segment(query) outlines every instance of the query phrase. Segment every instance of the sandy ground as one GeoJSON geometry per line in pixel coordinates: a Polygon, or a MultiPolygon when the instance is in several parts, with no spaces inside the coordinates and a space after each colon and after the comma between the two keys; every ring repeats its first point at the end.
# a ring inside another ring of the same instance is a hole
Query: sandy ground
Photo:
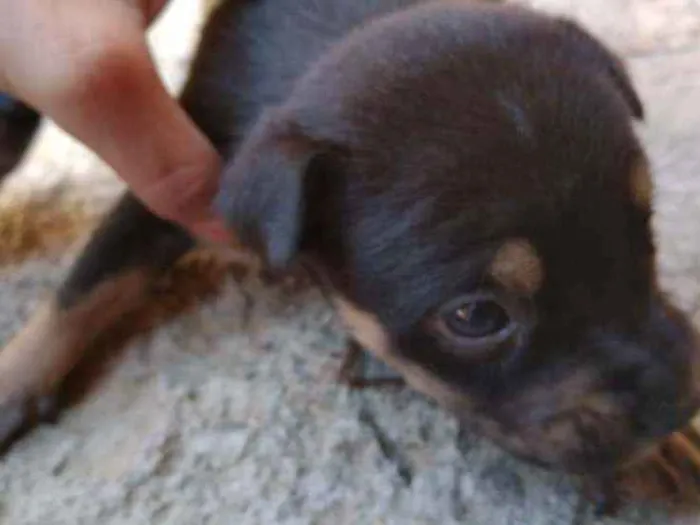
{"type": "MultiPolygon", "coordinates": [[[[0,462],[0,525],[116,524],[228,525],[301,524],[370,525],[388,524],[559,525],[595,522],[577,511],[579,497],[568,479],[527,467],[471,435],[459,431],[453,420],[410,391],[350,393],[332,381],[344,335],[316,291],[266,283],[254,275],[228,284],[224,293],[201,308],[130,344],[89,398],[67,413],[59,424],[33,433],[0,462]]],[[[700,177],[694,176],[700,165],[700,4],[693,0],[530,0],[540,8],[573,14],[628,58],[650,117],[640,131],[650,149],[657,181],[657,227],[664,284],[690,313],[700,312],[700,177]]],[[[102,206],[114,198],[120,187],[107,167],[53,127],[47,126],[27,162],[3,190],[0,201],[6,207],[26,193],[64,192],[102,206]]],[[[40,299],[59,282],[76,251],[0,269],[0,342],[9,339],[40,299]]],[[[164,76],[174,90],[180,85],[197,28],[199,7],[194,0],[178,0],[151,35],[164,76]]],[[[608,524],[695,524],[700,517],[670,518],[661,508],[636,506],[608,524]]]]}

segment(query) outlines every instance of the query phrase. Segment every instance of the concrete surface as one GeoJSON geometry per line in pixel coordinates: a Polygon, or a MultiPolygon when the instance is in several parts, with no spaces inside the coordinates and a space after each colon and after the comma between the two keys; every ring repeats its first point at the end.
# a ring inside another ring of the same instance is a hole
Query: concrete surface
{"type": "MultiPolygon", "coordinates": [[[[343,335],[316,291],[266,284],[253,276],[240,283],[230,283],[226,292],[200,309],[131,344],[90,397],[66,415],[59,425],[37,430],[0,462],[0,525],[160,524],[263,525],[377,525],[381,524],[562,525],[595,522],[577,512],[578,496],[568,479],[525,466],[457,427],[452,419],[409,391],[350,393],[333,382],[343,335]]],[[[700,149],[700,6],[693,0],[531,0],[540,7],[573,14],[628,57],[650,117],[640,132],[648,143],[658,182],[656,219],[664,284],[691,313],[700,312],[700,149]]],[[[24,192],[66,190],[106,203],[120,186],[101,163],[54,128],[48,127],[28,162],[3,191],[4,206],[24,192]]],[[[73,252],[0,270],[0,341],[7,341],[39,299],[61,280],[73,252]]],[[[179,86],[198,19],[195,0],[178,0],[152,36],[164,74],[173,89],[179,86]]],[[[637,506],[609,524],[691,524],[700,517],[669,518],[662,509],[637,506]]]]}

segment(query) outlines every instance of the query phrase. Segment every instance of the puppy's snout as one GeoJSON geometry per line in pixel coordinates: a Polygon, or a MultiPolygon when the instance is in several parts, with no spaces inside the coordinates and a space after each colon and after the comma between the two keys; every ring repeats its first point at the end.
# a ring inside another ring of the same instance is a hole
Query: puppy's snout
{"type": "Polygon", "coordinates": [[[688,401],[679,396],[679,398],[674,400],[660,402],[650,409],[646,410],[647,414],[643,418],[640,425],[643,431],[644,437],[655,438],[663,438],[675,431],[678,431],[688,424],[700,407],[696,400],[688,401]]]}
{"type": "Polygon", "coordinates": [[[630,365],[627,370],[622,369],[613,379],[613,388],[631,389],[633,395],[630,397],[633,424],[641,438],[661,438],[687,425],[700,408],[700,347],[695,333],[683,315],[668,305],[660,304],[654,307],[648,322],[634,342],[628,343],[628,347],[613,358],[630,365]]]}

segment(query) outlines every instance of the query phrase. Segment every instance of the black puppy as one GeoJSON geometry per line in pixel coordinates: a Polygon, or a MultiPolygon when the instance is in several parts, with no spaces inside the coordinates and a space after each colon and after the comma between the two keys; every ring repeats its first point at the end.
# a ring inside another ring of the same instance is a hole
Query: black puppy
{"type": "MultiPolygon", "coordinates": [[[[696,367],[698,351],[690,328],[657,288],[653,239],[650,230],[651,182],[643,150],[633,131],[633,119],[642,119],[642,105],[622,64],[609,50],[573,22],[515,7],[458,1],[368,0],[225,0],[211,15],[180,101],[228,161],[216,204],[245,244],[259,251],[271,268],[283,269],[299,259],[309,263],[322,280],[353,338],[416,387],[514,453],[540,463],[603,480],[652,441],[685,424],[697,406],[696,367]]],[[[195,245],[180,228],[154,217],[129,194],[103,222],[56,295],[0,353],[0,443],[8,444],[21,424],[40,418],[45,401],[80,358],[85,346],[142,298],[157,275],[195,245]]]]}

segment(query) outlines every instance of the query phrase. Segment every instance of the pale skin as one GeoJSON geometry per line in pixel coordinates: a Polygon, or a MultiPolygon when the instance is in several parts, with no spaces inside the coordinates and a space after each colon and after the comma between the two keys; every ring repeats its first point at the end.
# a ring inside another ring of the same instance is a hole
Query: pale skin
{"type": "Polygon", "coordinates": [[[0,92],[6,92],[32,106],[99,155],[155,214],[178,223],[199,238],[220,243],[229,239],[221,220],[214,216],[210,205],[216,191],[221,160],[212,146],[168,92],[159,77],[147,46],[145,31],[169,0],[0,0],[0,92]]]}

